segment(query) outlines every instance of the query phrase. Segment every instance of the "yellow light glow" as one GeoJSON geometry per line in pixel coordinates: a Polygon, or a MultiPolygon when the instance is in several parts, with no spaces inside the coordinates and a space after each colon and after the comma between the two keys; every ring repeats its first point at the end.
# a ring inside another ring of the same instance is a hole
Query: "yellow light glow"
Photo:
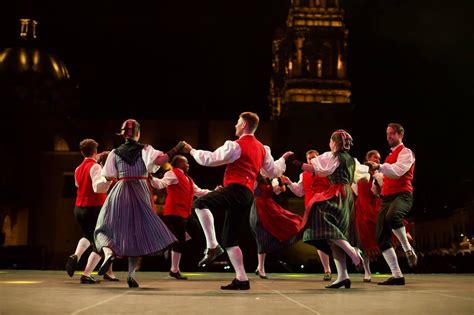
{"type": "Polygon", "coordinates": [[[288,64],[288,69],[291,71],[293,67],[293,64],[291,60],[290,60],[288,64]]]}
{"type": "Polygon", "coordinates": [[[0,284],[37,284],[42,283],[42,281],[0,281],[0,284]]]}
{"type": "Polygon", "coordinates": [[[38,65],[39,61],[39,51],[35,50],[34,53],[33,58],[33,62],[34,66],[38,65]]]}
{"type": "Polygon", "coordinates": [[[21,65],[25,67],[27,64],[27,56],[25,51],[23,49],[20,53],[20,61],[21,65]]]}
{"type": "Polygon", "coordinates": [[[8,55],[8,51],[3,51],[5,52],[0,53],[0,63],[4,63],[3,62],[7,56],[8,55]]]}
{"type": "Polygon", "coordinates": [[[196,276],[196,277],[203,276],[207,276],[210,274],[202,273],[182,273],[182,275],[191,277],[196,276]]]}
{"type": "Polygon", "coordinates": [[[309,277],[312,275],[304,274],[279,274],[278,276],[293,278],[300,278],[309,277]]]}
{"type": "Polygon", "coordinates": [[[54,59],[51,58],[52,65],[54,69],[54,71],[58,74],[60,73],[58,64],[57,63],[54,59]]]}
{"type": "Polygon", "coordinates": [[[338,58],[337,69],[340,70],[342,69],[343,65],[343,63],[341,59],[341,55],[339,53],[338,58]]]}

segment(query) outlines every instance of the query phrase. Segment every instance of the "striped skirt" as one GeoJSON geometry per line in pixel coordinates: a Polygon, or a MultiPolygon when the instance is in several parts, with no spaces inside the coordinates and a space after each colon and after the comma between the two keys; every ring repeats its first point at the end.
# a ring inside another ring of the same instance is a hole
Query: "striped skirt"
{"type": "Polygon", "coordinates": [[[117,182],[110,192],[100,212],[94,234],[96,247],[100,251],[103,247],[107,247],[113,250],[116,255],[120,257],[136,257],[157,254],[173,245],[177,240],[164,223],[154,211],[151,204],[150,195],[146,180],[141,179],[139,180],[122,180],[117,182]]]}
{"type": "Polygon", "coordinates": [[[254,236],[256,240],[258,252],[259,254],[268,253],[284,248],[301,240],[302,236],[302,232],[294,236],[289,239],[284,241],[280,241],[271,234],[264,228],[260,219],[258,215],[256,204],[256,200],[254,200],[250,213],[250,226],[254,236]]]}
{"type": "Polygon", "coordinates": [[[335,196],[329,200],[313,204],[304,230],[303,237],[304,242],[314,246],[329,255],[332,254],[328,240],[337,240],[341,239],[350,242],[353,246],[357,236],[354,227],[355,222],[351,223],[351,219],[354,215],[354,204],[351,191],[346,191],[345,197],[341,194],[335,196]]]}

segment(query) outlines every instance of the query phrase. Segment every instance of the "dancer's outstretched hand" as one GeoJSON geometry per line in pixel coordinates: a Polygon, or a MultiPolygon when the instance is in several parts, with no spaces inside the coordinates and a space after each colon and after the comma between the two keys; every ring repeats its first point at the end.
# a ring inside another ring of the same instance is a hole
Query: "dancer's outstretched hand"
{"type": "Polygon", "coordinates": [[[293,158],[294,160],[294,153],[292,151],[288,151],[286,152],[281,156],[287,161],[289,159],[293,158]]]}

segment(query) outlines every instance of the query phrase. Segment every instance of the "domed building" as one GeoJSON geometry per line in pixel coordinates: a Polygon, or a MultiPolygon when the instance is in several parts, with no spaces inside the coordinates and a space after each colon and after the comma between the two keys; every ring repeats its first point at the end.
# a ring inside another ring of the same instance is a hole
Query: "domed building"
{"type": "MultiPolygon", "coordinates": [[[[44,251],[44,247],[36,246],[46,230],[51,229],[47,221],[54,222],[55,212],[48,213],[42,209],[49,207],[54,208],[50,201],[44,201],[44,189],[58,185],[61,190],[64,184],[56,182],[45,166],[45,161],[50,161],[60,167],[59,171],[69,168],[60,166],[61,163],[74,165],[78,157],[69,151],[70,143],[77,140],[69,117],[79,105],[77,84],[72,80],[68,69],[60,58],[43,47],[38,39],[38,21],[31,19],[20,19],[19,34],[13,43],[6,47],[0,47],[0,99],[2,103],[0,111],[2,118],[0,125],[0,131],[4,140],[0,161],[3,167],[0,183],[0,226],[2,230],[0,237],[0,250],[12,248],[28,248],[28,252],[44,251]],[[47,178],[47,184],[43,185],[41,178],[47,178]],[[56,161],[60,154],[64,163],[56,161]],[[73,158],[74,162],[65,162],[73,158]]],[[[43,266],[26,264],[22,266],[27,268],[43,266]]]]}

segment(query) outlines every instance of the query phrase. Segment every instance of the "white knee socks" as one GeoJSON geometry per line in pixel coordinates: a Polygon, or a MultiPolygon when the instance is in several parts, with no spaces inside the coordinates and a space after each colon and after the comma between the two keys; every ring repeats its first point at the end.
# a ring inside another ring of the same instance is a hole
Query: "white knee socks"
{"type": "Polygon", "coordinates": [[[86,276],[90,276],[92,272],[99,262],[101,258],[102,257],[98,254],[94,252],[90,252],[92,253],[89,255],[87,264],[83,273],[86,276]]]}
{"type": "Polygon", "coordinates": [[[213,248],[217,247],[218,243],[216,237],[214,225],[214,219],[212,214],[210,210],[208,209],[195,209],[196,214],[198,218],[204,232],[206,239],[207,248],[213,248]]]}
{"type": "Polygon", "coordinates": [[[403,275],[398,264],[397,257],[394,249],[393,248],[389,248],[389,249],[383,251],[382,253],[387,263],[391,270],[393,278],[399,278],[403,277],[403,275]]]}
{"type": "Polygon", "coordinates": [[[241,250],[239,246],[234,246],[232,247],[226,248],[227,253],[233,266],[236,273],[236,276],[237,280],[242,281],[247,281],[248,279],[245,270],[243,260],[243,256],[241,250]]]}
{"type": "Polygon", "coordinates": [[[405,252],[406,252],[413,249],[412,248],[408,240],[405,226],[402,227],[397,229],[392,230],[395,235],[398,239],[404,251],[405,252]]]}
{"type": "Polygon", "coordinates": [[[349,276],[347,271],[346,258],[346,254],[342,249],[335,245],[334,245],[332,246],[331,247],[333,252],[334,260],[336,266],[337,272],[337,279],[332,283],[338,283],[344,280],[349,278],[349,276]]]}
{"type": "Polygon", "coordinates": [[[182,254],[178,252],[172,251],[171,252],[171,272],[175,273],[180,271],[179,264],[180,266],[180,259],[182,254]]]}
{"type": "Polygon", "coordinates": [[[86,238],[81,238],[78,243],[74,254],[78,257],[78,261],[79,261],[83,253],[88,249],[91,244],[86,238]]]}

